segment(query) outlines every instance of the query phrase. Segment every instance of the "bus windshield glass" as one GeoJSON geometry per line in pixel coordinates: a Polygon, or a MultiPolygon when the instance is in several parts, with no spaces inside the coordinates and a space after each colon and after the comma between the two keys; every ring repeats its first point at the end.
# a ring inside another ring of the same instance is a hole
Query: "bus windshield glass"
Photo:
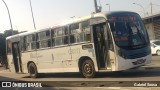
{"type": "Polygon", "coordinates": [[[160,45],[160,40],[153,42],[154,44],[159,45],[160,45]]]}
{"type": "Polygon", "coordinates": [[[140,48],[146,46],[149,42],[148,35],[144,25],[139,15],[135,13],[122,13],[118,14],[119,13],[115,14],[111,14],[108,16],[109,20],[109,22],[113,35],[116,45],[120,47],[121,48],[127,49],[131,49],[140,48]]]}

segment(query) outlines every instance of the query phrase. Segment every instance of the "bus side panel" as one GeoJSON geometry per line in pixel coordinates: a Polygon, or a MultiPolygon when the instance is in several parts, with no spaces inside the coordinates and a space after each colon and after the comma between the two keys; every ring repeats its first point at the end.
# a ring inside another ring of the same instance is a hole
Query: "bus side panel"
{"type": "Polygon", "coordinates": [[[56,56],[60,58],[62,60],[62,64],[64,72],[79,72],[79,69],[76,67],[74,66],[77,66],[77,61],[73,60],[71,55],[73,51],[72,51],[70,46],[62,48],[61,48],[58,52],[56,56]]]}
{"type": "Polygon", "coordinates": [[[111,50],[109,50],[109,54],[111,66],[112,71],[115,71],[117,66],[117,60],[116,59],[115,52],[111,50]]]}
{"type": "Polygon", "coordinates": [[[36,51],[32,51],[34,52],[25,52],[21,53],[22,66],[22,70],[24,73],[28,73],[28,69],[27,65],[29,61],[31,61],[35,63],[36,64],[37,64],[36,51]]]}
{"type": "Polygon", "coordinates": [[[66,46],[68,47],[59,47],[43,50],[41,50],[37,51],[38,64],[37,68],[38,66],[38,72],[44,72],[42,73],[50,72],[54,73],[52,72],[64,72],[64,69],[65,69],[69,68],[67,67],[64,68],[64,66],[62,66],[68,64],[64,61],[68,60],[66,61],[71,61],[71,56],[69,52],[70,48],[71,47],[66,46]]]}
{"type": "Polygon", "coordinates": [[[87,56],[91,58],[94,64],[96,72],[97,70],[98,72],[98,68],[96,58],[94,47],[94,44],[92,43],[85,43],[87,44],[83,44],[83,45],[87,45],[92,44],[92,48],[89,48],[83,49],[82,46],[82,44],[76,45],[71,46],[72,61],[73,65],[72,67],[74,67],[78,69],[79,69],[78,63],[79,59],[83,56],[87,56]],[[76,63],[78,64],[75,64],[76,63]]]}
{"type": "Polygon", "coordinates": [[[37,67],[39,73],[41,73],[54,72],[57,68],[61,69],[60,71],[62,71],[62,66],[61,65],[61,61],[54,62],[52,58],[53,58],[54,54],[53,56],[54,50],[52,49],[44,49],[42,50],[38,50],[37,53],[38,64],[37,67]]]}

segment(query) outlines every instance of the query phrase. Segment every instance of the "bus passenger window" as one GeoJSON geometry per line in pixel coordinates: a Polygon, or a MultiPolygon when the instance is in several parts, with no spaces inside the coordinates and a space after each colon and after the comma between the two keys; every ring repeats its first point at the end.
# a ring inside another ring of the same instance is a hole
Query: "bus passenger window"
{"type": "Polygon", "coordinates": [[[82,35],[83,34],[79,33],[77,35],[77,42],[83,42],[83,38],[81,37],[82,35]]]}
{"type": "Polygon", "coordinates": [[[75,23],[75,24],[70,25],[70,43],[76,43],[81,41],[79,35],[80,30],[79,25],[79,23],[75,23]]]}
{"type": "Polygon", "coordinates": [[[36,49],[36,43],[34,42],[31,43],[31,48],[32,50],[36,49]]]}
{"type": "Polygon", "coordinates": [[[50,31],[48,31],[50,30],[46,31],[46,37],[49,38],[50,36],[50,31]]]}
{"type": "Polygon", "coordinates": [[[84,33],[84,41],[91,41],[91,34],[90,29],[89,20],[82,22],[82,29],[84,33]]]}
{"type": "Polygon", "coordinates": [[[69,34],[68,27],[66,25],[64,28],[64,35],[68,35],[69,34]]]}
{"type": "Polygon", "coordinates": [[[68,40],[69,42],[68,37],[69,36],[64,36],[64,37],[63,41],[64,39],[64,44],[68,44],[68,40]]]}
{"type": "Polygon", "coordinates": [[[39,49],[40,47],[38,46],[40,46],[38,41],[37,43],[36,41],[36,48],[39,49]]]}
{"type": "Polygon", "coordinates": [[[27,47],[26,49],[26,36],[24,36],[23,39],[23,46],[22,50],[25,51],[26,51],[27,47]]]}
{"type": "Polygon", "coordinates": [[[47,47],[51,47],[51,42],[50,35],[50,31],[48,31],[50,30],[46,31],[46,38],[47,36],[46,41],[47,47]],[[47,41],[47,39],[48,39],[48,40],[47,41]]]}
{"type": "Polygon", "coordinates": [[[32,50],[36,49],[36,43],[35,34],[33,34],[32,37],[31,44],[31,48],[32,50]]]}
{"type": "MultiPolygon", "coordinates": [[[[51,46],[50,33],[50,31],[48,30],[44,31],[43,31],[39,33],[38,34],[38,38],[37,43],[38,41],[37,45],[39,45],[39,48],[46,48],[51,46]]],[[[38,49],[38,46],[37,47],[38,49]]]]}
{"type": "Polygon", "coordinates": [[[51,47],[51,40],[50,39],[46,42],[48,42],[48,47],[51,47]]]}
{"type": "Polygon", "coordinates": [[[34,33],[32,36],[32,41],[36,41],[36,38],[34,33]]]}
{"type": "Polygon", "coordinates": [[[55,35],[56,37],[55,33],[56,35],[55,31],[56,32],[53,28],[51,31],[52,42],[52,46],[55,46],[55,35]]]}
{"type": "Polygon", "coordinates": [[[39,38],[37,33],[36,36],[36,49],[39,49],[39,38]]]}
{"type": "Polygon", "coordinates": [[[75,43],[76,41],[76,39],[74,35],[70,35],[70,43],[75,43]]]}
{"type": "Polygon", "coordinates": [[[26,44],[25,42],[26,51],[32,50],[31,49],[31,45],[32,39],[32,35],[27,35],[25,38],[26,44]]]}
{"type": "Polygon", "coordinates": [[[55,38],[56,42],[55,41],[56,45],[56,46],[61,45],[62,45],[62,41],[63,43],[62,38],[63,37],[57,37],[55,38]]]}
{"type": "Polygon", "coordinates": [[[55,44],[56,46],[61,45],[63,45],[63,37],[62,39],[63,32],[63,28],[61,26],[60,28],[56,28],[55,31],[56,35],[55,33],[55,44]]]}
{"type": "Polygon", "coordinates": [[[52,38],[52,46],[55,46],[55,38],[52,38]]]}
{"type": "Polygon", "coordinates": [[[30,44],[28,42],[26,45],[26,50],[30,50],[30,44]]]}
{"type": "Polygon", "coordinates": [[[90,28],[87,28],[85,31],[86,40],[85,38],[86,41],[91,41],[91,37],[90,28]]]}
{"type": "Polygon", "coordinates": [[[64,27],[63,28],[63,41],[64,45],[69,43],[68,34],[69,34],[68,27],[66,26],[64,27]]]}

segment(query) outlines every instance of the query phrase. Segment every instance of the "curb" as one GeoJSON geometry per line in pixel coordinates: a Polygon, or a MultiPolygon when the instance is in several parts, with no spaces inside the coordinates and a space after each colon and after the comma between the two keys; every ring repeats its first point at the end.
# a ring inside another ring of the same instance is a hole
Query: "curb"
{"type": "Polygon", "coordinates": [[[9,69],[2,69],[4,70],[0,70],[0,73],[10,73],[9,69]]]}

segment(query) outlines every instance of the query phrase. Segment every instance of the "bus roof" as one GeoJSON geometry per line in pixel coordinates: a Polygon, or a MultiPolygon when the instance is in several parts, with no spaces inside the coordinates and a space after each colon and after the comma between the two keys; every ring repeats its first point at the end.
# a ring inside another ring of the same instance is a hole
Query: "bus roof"
{"type": "Polygon", "coordinates": [[[27,35],[32,33],[37,32],[35,30],[33,31],[29,31],[18,34],[10,36],[9,36],[6,38],[7,40],[12,38],[15,37],[27,35]]]}
{"type": "Polygon", "coordinates": [[[11,36],[10,36],[6,38],[7,40],[12,38],[15,37],[27,35],[38,32],[44,31],[48,29],[49,30],[50,29],[59,27],[70,24],[75,23],[81,22],[87,20],[91,18],[102,17],[106,19],[107,20],[106,16],[109,15],[115,14],[118,13],[133,13],[137,14],[138,13],[127,11],[110,11],[112,12],[107,12],[93,13],[91,15],[85,16],[78,18],[66,21],[63,22],[59,24],[55,25],[50,28],[41,29],[39,30],[29,31],[22,33],[11,36]]]}
{"type": "Polygon", "coordinates": [[[109,15],[120,13],[133,13],[137,14],[137,13],[129,11],[109,11],[111,12],[106,12],[94,13],[90,14],[92,15],[85,16],[78,18],[73,19],[71,20],[65,21],[59,24],[52,26],[52,28],[55,28],[69,24],[81,22],[87,20],[91,18],[102,17],[103,17],[107,20],[106,16],[109,15]]]}
{"type": "Polygon", "coordinates": [[[108,12],[102,12],[98,13],[94,14],[94,13],[90,15],[77,18],[71,20],[65,21],[59,24],[53,26],[52,28],[54,28],[66,25],[70,24],[75,23],[81,22],[87,20],[91,18],[100,17],[104,17],[105,19],[105,17],[107,13],[108,12]]]}

